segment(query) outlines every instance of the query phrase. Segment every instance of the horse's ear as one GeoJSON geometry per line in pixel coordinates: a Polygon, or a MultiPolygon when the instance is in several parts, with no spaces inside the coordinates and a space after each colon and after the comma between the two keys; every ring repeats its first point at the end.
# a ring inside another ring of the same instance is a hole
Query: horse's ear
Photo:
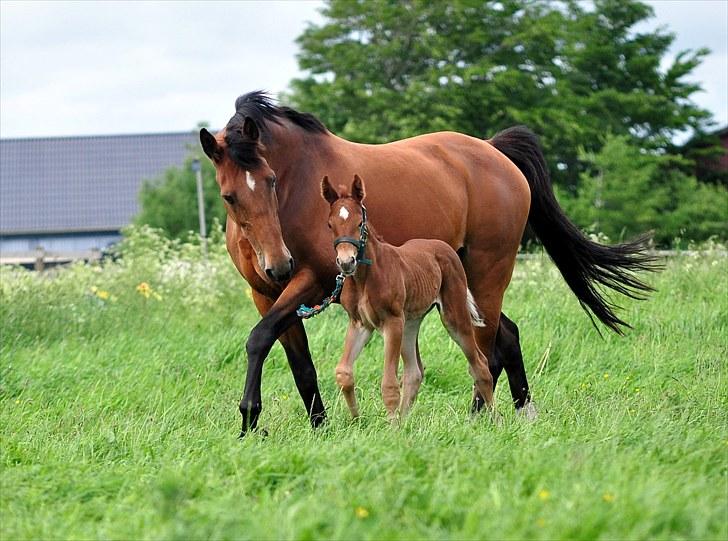
{"type": "Polygon", "coordinates": [[[351,189],[351,193],[354,200],[355,200],[359,203],[361,203],[365,197],[365,192],[364,183],[362,179],[355,173],[351,189]]]}
{"type": "Polygon", "coordinates": [[[221,161],[223,154],[223,150],[218,144],[214,136],[206,129],[202,128],[200,131],[200,140],[203,150],[208,157],[215,162],[221,161]]]}
{"type": "Polygon", "coordinates": [[[339,195],[329,182],[328,176],[324,176],[322,180],[321,189],[321,193],[323,198],[331,205],[339,199],[339,195]]]}
{"type": "Polygon", "coordinates": [[[246,116],[244,120],[243,129],[243,134],[249,139],[253,141],[257,141],[260,135],[259,129],[255,121],[250,116],[246,116]]]}

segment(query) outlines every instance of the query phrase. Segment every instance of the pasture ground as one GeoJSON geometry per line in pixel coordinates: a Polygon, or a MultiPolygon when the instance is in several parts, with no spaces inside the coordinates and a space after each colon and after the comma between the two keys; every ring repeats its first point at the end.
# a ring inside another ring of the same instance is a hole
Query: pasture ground
{"type": "Polygon", "coordinates": [[[358,360],[357,375],[363,418],[353,423],[332,377],[347,321],[339,306],[306,323],[330,422],[315,433],[309,427],[281,348],[276,345],[264,369],[262,424],[270,434],[237,440],[240,419],[237,409],[245,371],[243,342],[257,317],[243,283],[219,248],[206,265],[195,256],[196,246],[173,244],[138,230],[126,241],[126,257],[102,267],[78,266],[42,276],[8,268],[0,270],[2,337],[0,349],[0,538],[5,539],[523,539],[728,539],[728,385],[726,373],[728,310],[726,259],[709,250],[668,261],[665,271],[648,279],[659,289],[648,302],[625,302],[624,316],[635,325],[625,338],[607,334],[601,339],[547,257],[519,262],[504,309],[521,327],[523,348],[539,418],[531,424],[513,415],[505,380],[496,389],[501,425],[467,415],[471,384],[464,359],[443,331],[435,314],[429,316],[420,338],[427,376],[411,416],[399,429],[388,426],[379,395],[382,343],[377,337],[358,360]]]}

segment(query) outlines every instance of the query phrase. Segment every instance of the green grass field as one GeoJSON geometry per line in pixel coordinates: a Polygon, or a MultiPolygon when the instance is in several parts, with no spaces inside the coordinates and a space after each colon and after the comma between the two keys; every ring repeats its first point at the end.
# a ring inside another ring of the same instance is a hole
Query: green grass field
{"type": "Polygon", "coordinates": [[[443,331],[435,314],[429,316],[420,338],[427,376],[411,416],[399,429],[388,426],[379,395],[382,341],[377,337],[359,359],[357,375],[363,418],[352,422],[332,373],[341,349],[346,318],[338,306],[306,324],[329,417],[326,427],[311,431],[281,348],[276,345],[264,368],[262,425],[270,434],[237,440],[240,418],[237,409],[245,373],[244,342],[257,317],[242,281],[219,248],[207,265],[194,256],[195,246],[176,246],[137,232],[126,244],[127,257],[103,267],[78,266],[44,275],[4,268],[0,272],[2,335],[0,370],[0,537],[4,539],[515,539],[726,539],[728,535],[728,279],[726,259],[715,251],[671,259],[663,273],[648,278],[658,289],[647,303],[625,302],[624,316],[635,325],[625,338],[607,334],[601,339],[547,257],[519,262],[504,310],[519,324],[532,391],[541,416],[531,424],[513,414],[505,381],[500,381],[496,396],[502,424],[468,416],[471,383],[464,358],[443,331]]]}

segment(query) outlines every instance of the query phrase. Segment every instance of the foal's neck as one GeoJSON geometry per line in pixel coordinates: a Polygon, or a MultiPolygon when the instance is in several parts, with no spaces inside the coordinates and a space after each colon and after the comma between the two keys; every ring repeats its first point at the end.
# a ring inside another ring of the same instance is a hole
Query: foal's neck
{"type": "Polygon", "coordinates": [[[367,223],[368,237],[363,257],[372,262],[368,264],[358,263],[356,271],[352,277],[354,281],[358,286],[363,287],[366,283],[367,279],[372,273],[376,273],[381,270],[377,265],[382,263],[382,256],[383,249],[386,249],[386,244],[379,240],[376,233],[369,223],[367,223]]]}

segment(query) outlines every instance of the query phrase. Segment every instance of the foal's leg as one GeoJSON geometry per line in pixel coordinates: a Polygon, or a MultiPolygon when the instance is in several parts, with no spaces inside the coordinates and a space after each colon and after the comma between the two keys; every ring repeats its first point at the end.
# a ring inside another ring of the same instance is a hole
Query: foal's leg
{"type": "Polygon", "coordinates": [[[353,418],[359,417],[359,413],[355,393],[355,384],[353,372],[353,366],[358,356],[369,341],[373,332],[359,324],[350,321],[348,328],[341,360],[336,367],[335,374],[337,383],[341,389],[353,418]]]}
{"type": "Polygon", "coordinates": [[[417,350],[417,338],[422,319],[410,320],[405,322],[401,353],[404,363],[404,367],[402,381],[403,392],[400,407],[400,415],[403,419],[407,414],[417,396],[423,377],[417,350]]]}
{"type": "Polygon", "coordinates": [[[474,380],[476,392],[482,395],[490,408],[493,404],[493,380],[488,365],[488,359],[478,347],[475,338],[471,317],[466,303],[467,289],[464,278],[450,277],[447,281],[443,280],[443,286],[441,292],[442,309],[441,314],[442,321],[451,337],[460,347],[469,362],[470,373],[474,380]]]}
{"type": "Polygon", "coordinates": [[[384,351],[385,357],[383,377],[381,386],[382,396],[390,421],[396,421],[397,411],[400,401],[400,396],[399,385],[397,379],[397,369],[401,350],[404,321],[402,317],[390,317],[385,322],[382,329],[384,337],[384,351]]]}

